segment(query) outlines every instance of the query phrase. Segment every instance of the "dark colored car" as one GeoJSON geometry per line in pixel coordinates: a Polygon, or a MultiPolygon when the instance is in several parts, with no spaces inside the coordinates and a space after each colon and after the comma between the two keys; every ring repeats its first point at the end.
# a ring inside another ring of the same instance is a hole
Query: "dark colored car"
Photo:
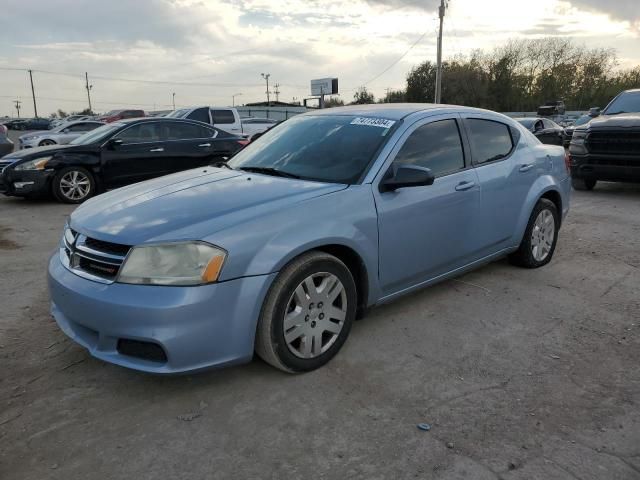
{"type": "Polygon", "coordinates": [[[67,145],[33,148],[16,152],[1,159],[0,191],[10,196],[34,197],[53,193],[58,200],[65,203],[80,203],[98,192],[172,173],[225,161],[243,147],[243,139],[202,123],[188,120],[160,118],[149,118],[115,122],[98,128],[78,138],[67,145]]]}
{"type": "Polygon", "coordinates": [[[147,116],[143,110],[129,109],[124,109],[120,110],[113,110],[99,117],[95,120],[107,123],[109,123],[120,120],[136,118],[141,118],[147,116]]]}
{"type": "Polygon", "coordinates": [[[602,115],[575,129],[569,146],[571,175],[573,187],[578,190],[590,190],[594,188],[598,180],[620,182],[640,182],[640,89],[625,91],[616,96],[603,111],[602,115]]]}
{"type": "Polygon", "coordinates": [[[564,130],[561,126],[550,120],[545,118],[514,118],[532,133],[544,144],[563,145],[564,134],[564,130]]]}
{"type": "Polygon", "coordinates": [[[7,133],[8,130],[6,126],[0,124],[0,158],[12,152],[14,148],[14,144],[8,136],[7,133]]]}
{"type": "Polygon", "coordinates": [[[16,130],[48,130],[50,126],[51,120],[42,118],[34,118],[30,119],[23,119],[15,120],[5,123],[8,128],[16,130]]]}
{"type": "Polygon", "coordinates": [[[565,105],[563,101],[551,101],[546,103],[543,105],[538,107],[537,114],[541,116],[565,115],[565,105]]]}
{"type": "Polygon", "coordinates": [[[575,128],[579,126],[584,125],[594,118],[594,116],[598,115],[584,114],[576,119],[572,125],[568,126],[564,129],[564,136],[563,145],[568,148],[575,128]]]}

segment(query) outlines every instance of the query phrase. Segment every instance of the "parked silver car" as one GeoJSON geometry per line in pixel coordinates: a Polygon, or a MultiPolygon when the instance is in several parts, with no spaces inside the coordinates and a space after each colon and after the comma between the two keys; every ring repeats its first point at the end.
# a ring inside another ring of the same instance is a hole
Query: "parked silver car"
{"type": "Polygon", "coordinates": [[[103,125],[103,122],[93,121],[76,121],[62,124],[52,130],[42,131],[30,132],[19,137],[19,149],[32,148],[41,146],[64,145],[69,143],[80,136],[103,125]]]}

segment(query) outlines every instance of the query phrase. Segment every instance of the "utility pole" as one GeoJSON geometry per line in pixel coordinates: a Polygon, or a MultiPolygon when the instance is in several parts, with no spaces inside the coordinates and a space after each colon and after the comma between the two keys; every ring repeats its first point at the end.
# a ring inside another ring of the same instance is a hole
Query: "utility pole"
{"type": "Polygon", "coordinates": [[[15,103],[15,107],[17,111],[17,117],[20,118],[20,106],[22,102],[19,100],[15,100],[14,103],[15,103]]]}
{"type": "Polygon", "coordinates": [[[174,92],[172,92],[172,100],[173,108],[174,112],[176,110],[175,103],[175,97],[176,93],[174,92]]]}
{"type": "Polygon", "coordinates": [[[35,118],[38,118],[38,114],[37,110],[36,99],[34,91],[34,87],[32,74],[32,70],[28,70],[30,78],[31,87],[32,93],[33,102],[34,110],[34,114],[35,118]]]}
{"type": "Polygon", "coordinates": [[[93,113],[92,108],[90,93],[91,89],[92,89],[93,85],[89,85],[88,78],[88,74],[89,73],[85,72],[85,87],[87,91],[89,110],[90,113],[93,113]]]}
{"type": "Polygon", "coordinates": [[[266,88],[267,102],[269,107],[270,105],[270,97],[269,84],[269,80],[270,74],[269,73],[265,74],[266,73],[261,73],[261,75],[266,81],[266,88]]]}
{"type": "Polygon", "coordinates": [[[279,100],[279,93],[280,95],[279,87],[279,83],[275,83],[274,88],[275,86],[274,94],[275,92],[276,98],[276,102],[280,101],[279,100]]]}
{"type": "Polygon", "coordinates": [[[441,0],[441,3],[439,7],[439,29],[437,45],[437,65],[436,76],[435,99],[434,103],[438,104],[441,103],[441,94],[442,72],[442,44],[443,24],[443,20],[445,15],[446,7],[446,0],[441,0]]]}
{"type": "Polygon", "coordinates": [[[236,106],[235,105],[235,98],[236,96],[240,96],[243,94],[241,93],[236,93],[232,95],[232,107],[236,106]]]}

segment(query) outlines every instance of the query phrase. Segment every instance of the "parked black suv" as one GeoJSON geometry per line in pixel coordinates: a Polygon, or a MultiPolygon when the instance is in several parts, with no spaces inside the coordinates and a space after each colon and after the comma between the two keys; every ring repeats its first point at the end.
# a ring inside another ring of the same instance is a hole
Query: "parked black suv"
{"type": "Polygon", "coordinates": [[[603,111],[602,115],[575,129],[569,146],[571,175],[573,187],[578,190],[592,190],[598,180],[625,182],[640,182],[640,89],[625,91],[616,96],[603,111]]]}
{"type": "Polygon", "coordinates": [[[119,121],[102,126],[74,140],[68,145],[33,148],[12,153],[0,159],[0,190],[10,196],[32,197],[52,193],[60,201],[66,203],[81,203],[97,192],[180,171],[224,161],[243,147],[248,142],[240,137],[232,135],[200,122],[179,119],[157,118],[145,118],[119,121]]]}

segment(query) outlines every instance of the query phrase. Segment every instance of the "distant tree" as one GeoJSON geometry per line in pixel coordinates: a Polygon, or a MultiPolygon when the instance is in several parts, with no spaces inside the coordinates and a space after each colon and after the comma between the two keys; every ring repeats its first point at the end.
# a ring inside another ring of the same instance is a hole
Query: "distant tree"
{"type": "Polygon", "coordinates": [[[94,112],[93,112],[88,108],[85,109],[79,112],[77,112],[77,114],[82,115],[94,115],[94,112]]]}
{"type": "Polygon", "coordinates": [[[343,106],[345,105],[344,101],[338,97],[331,97],[327,99],[326,99],[324,103],[325,108],[329,108],[343,106]]]}
{"type": "Polygon", "coordinates": [[[358,89],[354,95],[354,99],[351,103],[352,105],[359,104],[370,104],[375,103],[375,99],[374,94],[370,92],[363,86],[358,89]]]}
{"type": "Polygon", "coordinates": [[[69,114],[61,109],[59,109],[58,108],[57,113],[58,118],[66,118],[68,115],[69,114]]]}
{"type": "Polygon", "coordinates": [[[389,90],[383,99],[379,99],[379,103],[401,103],[406,102],[406,92],[403,90],[389,90]]]}
{"type": "Polygon", "coordinates": [[[429,61],[426,61],[411,70],[407,76],[406,99],[409,102],[433,102],[434,98],[435,87],[436,65],[429,61]]]}

